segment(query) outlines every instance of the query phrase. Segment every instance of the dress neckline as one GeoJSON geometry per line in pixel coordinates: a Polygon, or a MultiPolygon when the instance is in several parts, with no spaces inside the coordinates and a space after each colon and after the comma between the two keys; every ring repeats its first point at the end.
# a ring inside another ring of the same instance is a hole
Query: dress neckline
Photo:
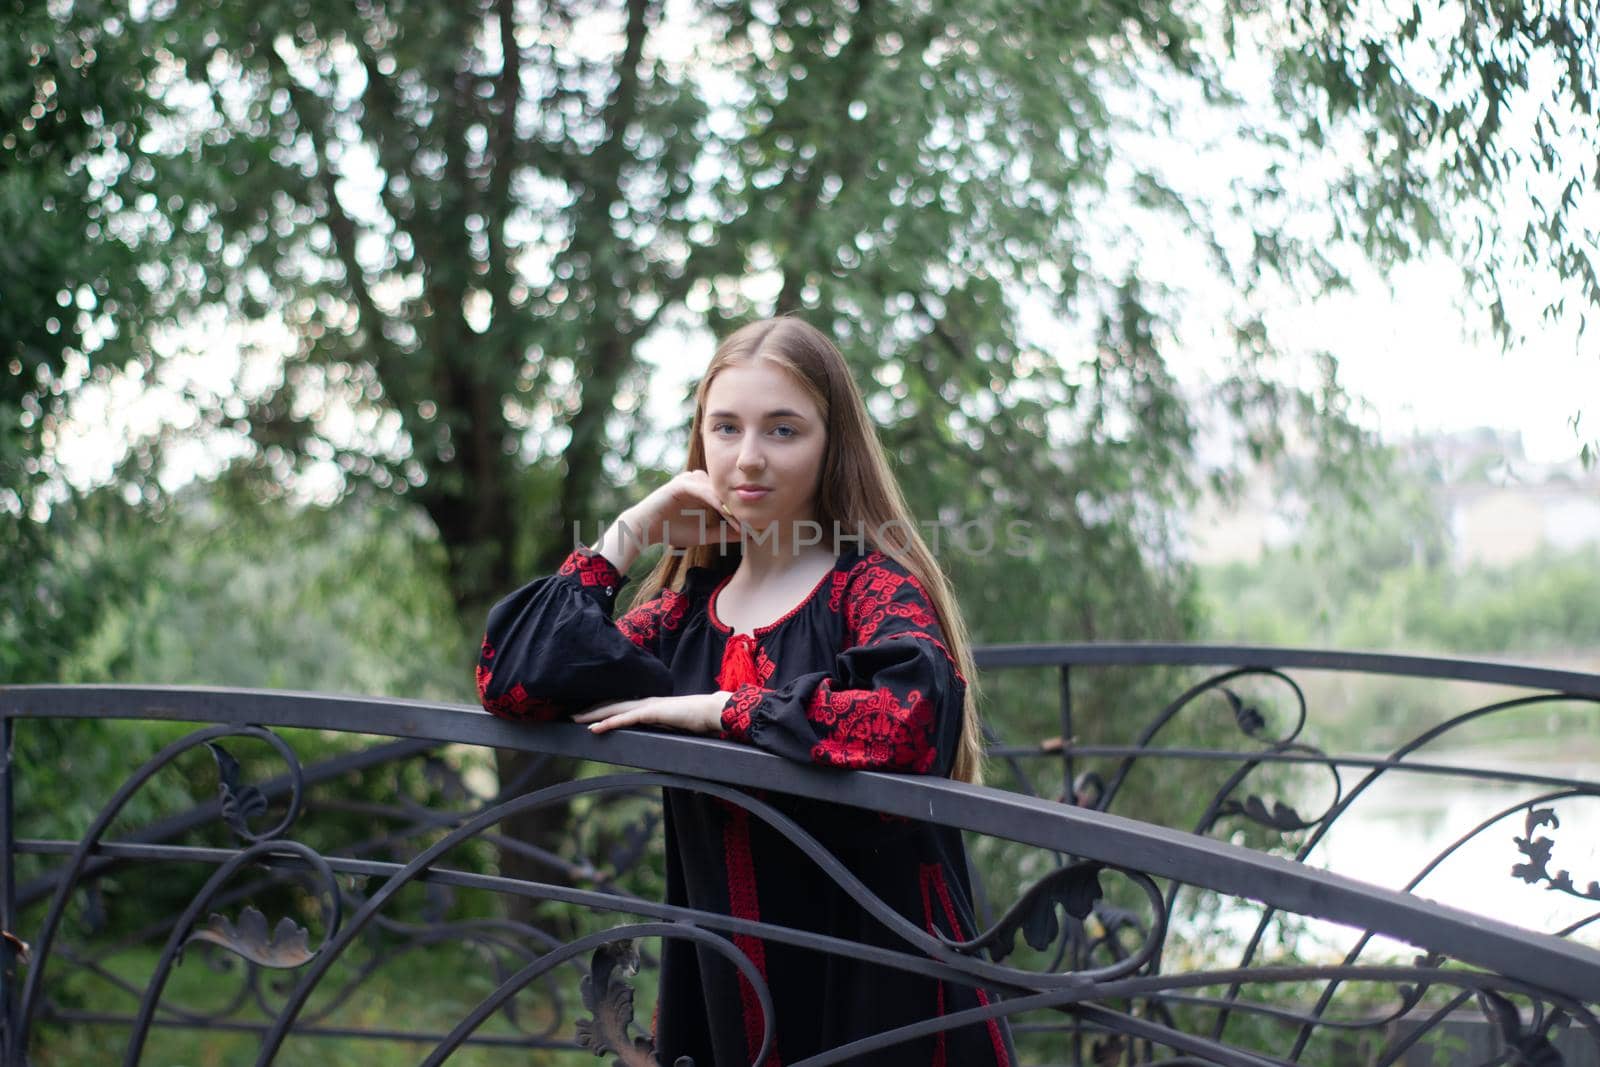
{"type": "MultiPolygon", "coordinates": [[[[838,571],[844,556],[840,555],[806,595],[793,607],[777,619],[767,624],[752,628],[749,633],[753,637],[760,637],[775,630],[794,617],[810,604],[838,571]]],[[[735,574],[730,573],[720,580],[710,594],[707,605],[707,615],[714,629],[725,634],[734,634],[733,629],[717,616],[716,605],[719,595],[735,574]]]]}

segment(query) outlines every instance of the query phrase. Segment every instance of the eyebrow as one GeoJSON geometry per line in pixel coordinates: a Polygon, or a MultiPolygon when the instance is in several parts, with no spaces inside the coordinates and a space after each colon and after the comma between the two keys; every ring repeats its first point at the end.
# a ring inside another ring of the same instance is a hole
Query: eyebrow
{"type": "MultiPolygon", "coordinates": [[[[808,421],[805,416],[798,412],[790,409],[776,409],[766,413],[763,417],[767,419],[780,418],[791,418],[808,421]]],[[[735,419],[739,417],[736,413],[723,410],[707,412],[707,417],[714,418],[735,419]]]]}

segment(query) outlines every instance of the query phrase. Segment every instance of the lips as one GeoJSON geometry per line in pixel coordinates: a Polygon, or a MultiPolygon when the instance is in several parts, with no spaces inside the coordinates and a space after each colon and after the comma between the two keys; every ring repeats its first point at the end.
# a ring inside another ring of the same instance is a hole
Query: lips
{"type": "Polygon", "coordinates": [[[733,491],[741,500],[748,501],[759,499],[771,492],[771,487],[748,484],[734,487],[733,491]]]}

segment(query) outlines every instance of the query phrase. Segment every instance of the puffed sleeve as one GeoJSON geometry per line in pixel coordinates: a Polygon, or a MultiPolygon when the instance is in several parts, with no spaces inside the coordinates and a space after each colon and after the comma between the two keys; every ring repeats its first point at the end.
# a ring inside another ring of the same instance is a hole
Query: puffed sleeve
{"type": "Polygon", "coordinates": [[[662,618],[679,594],[668,591],[613,623],[616,597],[627,580],[603,555],[579,548],[569,556],[555,575],[536,580],[498,602],[490,611],[476,672],[478,691],[483,707],[499,717],[540,722],[563,716],[600,703],[673,693],[672,678],[658,654],[662,618]]]}
{"type": "Polygon", "coordinates": [[[844,605],[848,647],[836,655],[831,670],[802,675],[777,690],[743,684],[729,696],[722,717],[725,735],[792,759],[852,768],[944,775],[953,767],[961,730],[966,683],[951,658],[926,590],[901,565],[875,552],[852,570],[844,605]]]}

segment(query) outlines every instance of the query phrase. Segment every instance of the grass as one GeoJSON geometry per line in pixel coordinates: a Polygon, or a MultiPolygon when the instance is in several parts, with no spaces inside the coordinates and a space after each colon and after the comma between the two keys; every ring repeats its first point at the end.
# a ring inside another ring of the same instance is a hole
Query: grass
{"type": "MultiPolygon", "coordinates": [[[[300,1019],[315,1017],[317,1027],[447,1034],[501,981],[485,953],[456,942],[390,958],[345,998],[342,993],[366,959],[337,964],[329,972],[300,1019]]],[[[161,1007],[210,1013],[240,999],[238,1010],[226,1016],[231,1023],[268,1023],[296,977],[296,972],[251,971],[240,960],[196,945],[172,971],[160,998],[161,1007]]],[[[138,1011],[138,994],[149,986],[158,956],[153,950],[141,949],[104,958],[99,973],[56,960],[49,977],[53,1003],[66,1010],[131,1016],[138,1011]]],[[[138,1062],[145,1067],[229,1067],[256,1062],[262,1035],[159,1025],[151,1029],[138,1062]]],[[[296,1036],[289,1039],[273,1061],[276,1067],[381,1067],[423,1061],[437,1043],[345,1037],[296,1036]]],[[[121,1061],[132,1029],[124,1024],[55,1021],[36,1024],[29,1047],[35,1067],[62,1067],[121,1061]]],[[[548,986],[525,987],[512,1001],[524,1031],[571,1042],[577,1020],[586,1016],[578,996],[579,971],[571,966],[556,971],[560,1010],[548,986]]],[[[469,1045],[448,1057],[451,1067],[495,1067],[533,1063],[553,1067],[593,1067],[597,1058],[583,1050],[469,1045]]],[[[509,1020],[497,1013],[477,1031],[481,1036],[509,1036],[517,1033],[509,1020]]],[[[654,993],[649,982],[637,981],[645,1027],[654,993]]],[[[512,972],[526,960],[506,960],[512,972]]]]}

